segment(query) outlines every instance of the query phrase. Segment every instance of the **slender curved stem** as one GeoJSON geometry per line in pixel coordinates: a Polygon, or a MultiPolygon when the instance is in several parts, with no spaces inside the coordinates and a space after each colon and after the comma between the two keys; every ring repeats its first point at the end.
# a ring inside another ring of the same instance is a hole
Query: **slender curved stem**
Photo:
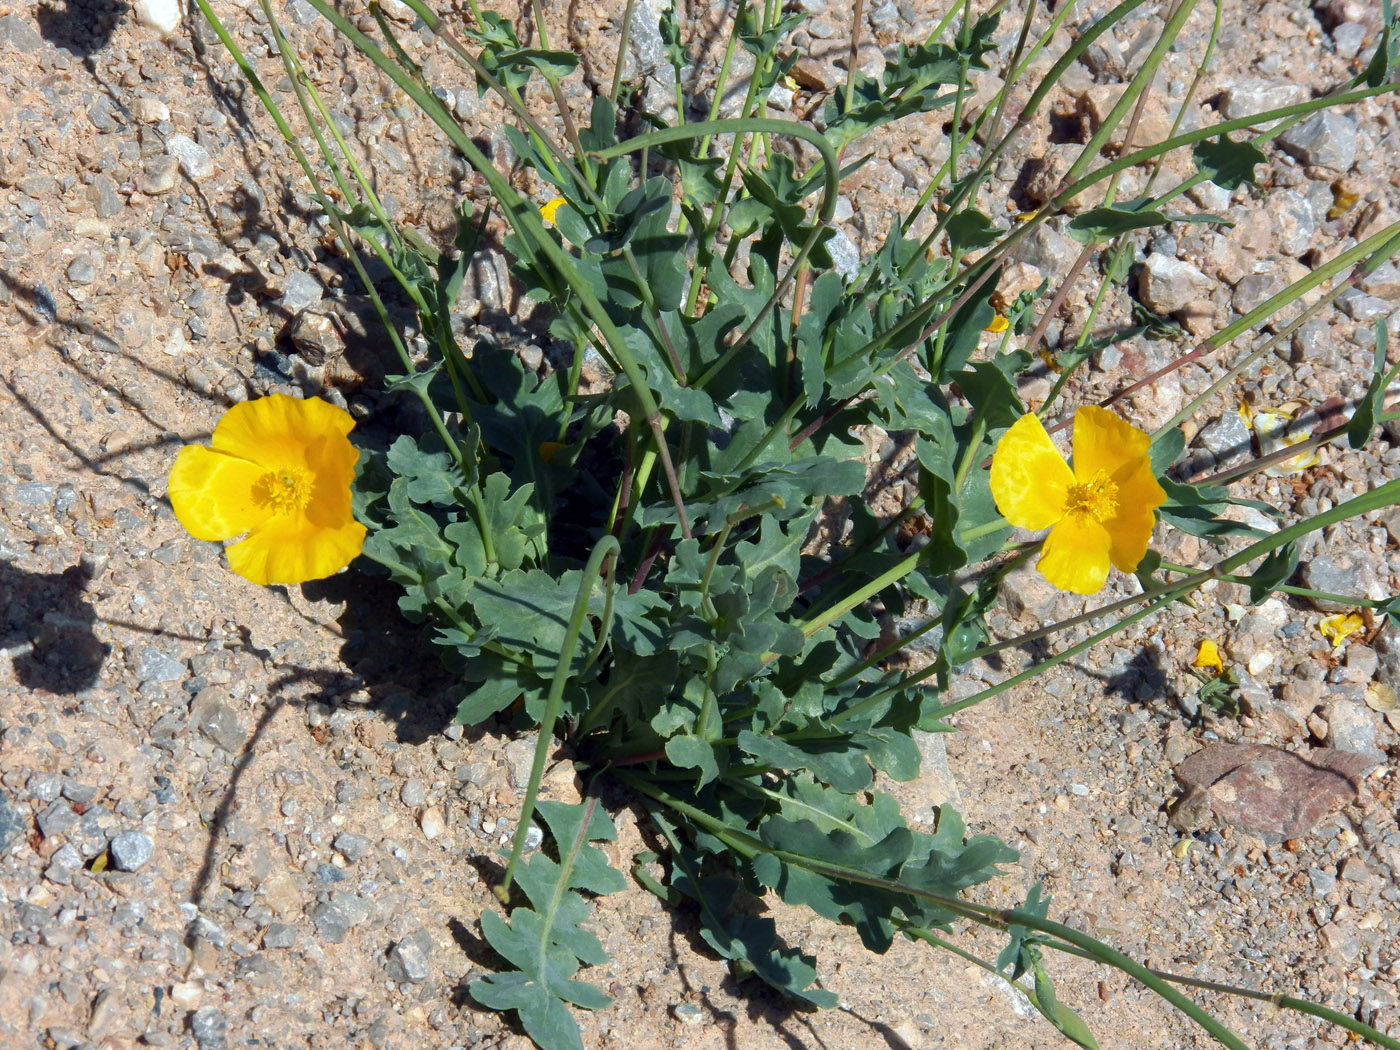
{"type": "Polygon", "coordinates": [[[553,744],[554,725],[561,711],[564,687],[571,676],[569,671],[582,629],[595,579],[600,575],[605,559],[616,556],[621,547],[613,536],[605,535],[595,547],[580,579],[579,587],[567,626],[539,727],[537,744],[510,857],[502,882],[494,889],[499,900],[507,901],[517,865],[523,850],[525,836],[534,813],[535,803],[547,758],[553,744]]]}

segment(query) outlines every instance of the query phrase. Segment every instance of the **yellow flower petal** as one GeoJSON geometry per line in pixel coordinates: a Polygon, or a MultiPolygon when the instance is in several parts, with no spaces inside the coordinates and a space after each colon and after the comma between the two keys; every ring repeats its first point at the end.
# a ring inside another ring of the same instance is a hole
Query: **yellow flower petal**
{"type": "Polygon", "coordinates": [[[1144,455],[1135,462],[1124,467],[1112,478],[1117,487],[1117,510],[1114,516],[1103,523],[1111,539],[1110,556],[1115,567],[1127,572],[1134,572],[1145,553],[1155,525],[1155,511],[1166,499],[1165,493],[1152,471],[1150,460],[1144,455]]]}
{"type": "Polygon", "coordinates": [[[1065,516],[1067,491],[1074,482],[1074,476],[1049,437],[1040,421],[1033,413],[1029,413],[1012,425],[1001,438],[994,453],[990,476],[990,489],[1000,513],[1015,526],[1035,530],[1049,527],[1065,516]]]}
{"type": "Polygon", "coordinates": [[[1083,595],[1095,593],[1101,589],[1106,581],[1110,563],[1110,537],[1105,528],[1086,513],[1077,512],[1066,515],[1051,531],[1044,544],[1037,567],[1050,583],[1060,589],[1083,595]]]}
{"type": "Polygon", "coordinates": [[[554,226],[557,213],[560,207],[568,202],[562,197],[555,197],[540,207],[540,214],[543,221],[554,226]]]}
{"type": "Polygon", "coordinates": [[[345,411],[319,398],[298,399],[287,395],[275,394],[233,405],[217,425],[211,439],[213,449],[273,468],[288,464],[305,465],[305,448],[333,435],[345,436],[353,429],[354,421],[345,411]]]}
{"type": "Polygon", "coordinates": [[[1213,639],[1206,638],[1200,642],[1193,666],[1200,669],[1213,671],[1216,675],[1224,672],[1224,664],[1217,644],[1213,639]]]}
{"type": "Polygon", "coordinates": [[[996,314],[989,325],[983,331],[995,334],[1003,332],[1009,327],[1009,322],[1003,315],[996,314]]]}
{"type": "Polygon", "coordinates": [[[563,444],[555,441],[546,441],[539,444],[538,453],[541,459],[546,463],[550,463],[555,455],[567,447],[563,444]]]}
{"type": "Polygon", "coordinates": [[[1342,646],[1350,635],[1364,629],[1365,625],[1364,619],[1359,614],[1339,614],[1326,618],[1319,623],[1318,630],[1321,635],[1334,649],[1342,646]]]}
{"type": "Polygon", "coordinates": [[[1086,481],[1102,469],[1112,478],[1123,468],[1132,466],[1146,456],[1151,440],[1149,435],[1125,422],[1110,411],[1096,406],[1085,406],[1077,409],[1074,420],[1073,463],[1075,477],[1086,481]]]}
{"type": "Polygon", "coordinates": [[[351,519],[334,528],[318,526],[304,517],[289,514],[274,516],[261,528],[254,531],[245,539],[226,548],[230,569],[257,585],[294,584],[330,576],[346,566],[360,553],[367,529],[351,519]]]}
{"type": "Polygon", "coordinates": [[[266,468],[244,459],[214,451],[202,446],[186,446],[177,456],[169,478],[168,495],[177,520],[196,539],[218,541],[230,539],[259,526],[268,518],[271,510],[253,501],[253,488],[266,472],[266,468]]]}

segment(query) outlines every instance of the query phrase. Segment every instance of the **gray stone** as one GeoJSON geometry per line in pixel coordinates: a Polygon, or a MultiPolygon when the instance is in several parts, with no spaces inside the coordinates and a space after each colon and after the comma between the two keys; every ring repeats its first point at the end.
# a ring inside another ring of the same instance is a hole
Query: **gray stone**
{"type": "Polygon", "coordinates": [[[53,503],[56,493],[54,486],[45,483],[35,482],[26,482],[15,486],[15,495],[19,503],[27,506],[46,507],[53,503]]]}
{"type": "Polygon", "coordinates": [[[1207,293],[1211,282],[1199,269],[1186,261],[1162,255],[1155,254],[1148,256],[1139,279],[1139,295],[1144,304],[1158,314],[1167,315],[1198,302],[1207,293]]]}
{"type": "Polygon", "coordinates": [[[352,863],[358,861],[371,847],[372,843],[367,837],[350,832],[342,832],[333,840],[333,846],[352,863]]]}
{"type": "Polygon", "coordinates": [[[1048,225],[1041,224],[1011,253],[1015,259],[1040,270],[1042,275],[1053,280],[1057,274],[1063,274],[1075,260],[1080,250],[1075,244],[1048,225]]]}
{"type": "Polygon", "coordinates": [[[82,784],[68,778],[64,778],[61,790],[62,795],[70,802],[84,804],[90,803],[96,798],[98,791],[95,786],[82,784]]]}
{"type": "Polygon", "coordinates": [[[660,30],[660,19],[664,6],[659,0],[642,0],[633,10],[630,29],[628,53],[624,66],[624,77],[631,80],[644,79],[643,95],[639,107],[645,112],[654,114],[671,123],[675,116],[675,70],[670,64],[660,30]]]}
{"type": "Polygon", "coordinates": [[[1377,296],[1364,294],[1358,294],[1340,297],[1339,306],[1343,313],[1358,322],[1364,323],[1373,321],[1378,317],[1387,315],[1395,309],[1395,304],[1377,296]]]}
{"type": "Polygon", "coordinates": [[[1279,273],[1267,273],[1249,274],[1240,279],[1235,286],[1230,306],[1238,313],[1245,314],[1254,309],[1282,290],[1285,285],[1279,273]]]}
{"type": "MultiPolygon", "coordinates": [[[[1364,565],[1359,556],[1340,551],[1336,553],[1321,553],[1310,559],[1302,565],[1301,576],[1304,586],[1312,590],[1339,595],[1361,595],[1364,588],[1364,565]]],[[[1315,608],[1327,612],[1344,612],[1353,607],[1349,604],[1330,601],[1323,599],[1309,598],[1315,608]]]]}
{"type": "Polygon", "coordinates": [[[115,836],[107,847],[114,866],[120,871],[134,872],[139,870],[153,858],[154,844],[151,838],[142,832],[134,831],[126,831],[115,836]]]}
{"type": "Polygon", "coordinates": [[[1308,165],[1327,168],[1336,172],[1343,173],[1350,169],[1355,159],[1357,142],[1357,126],[1352,120],[1332,110],[1327,110],[1315,114],[1307,120],[1280,135],[1278,141],[1282,147],[1299,160],[1308,165]]]}
{"type": "Polygon", "coordinates": [[[422,780],[411,778],[403,783],[400,790],[400,800],[405,806],[415,807],[422,805],[426,797],[426,789],[422,780]]]}
{"type": "Polygon", "coordinates": [[[263,935],[262,946],[266,949],[288,949],[294,947],[298,933],[294,926],[278,922],[269,924],[263,935]]]}
{"type": "Polygon", "coordinates": [[[191,1032],[201,1050],[221,1050],[228,1045],[228,1020],[218,1008],[211,1006],[206,1006],[198,1009],[191,1015],[189,1023],[191,1032]]]}
{"type": "Polygon", "coordinates": [[[100,132],[106,133],[117,131],[120,125],[114,117],[110,100],[104,97],[99,99],[88,108],[87,113],[90,123],[100,132]]]}
{"type": "Polygon", "coordinates": [[[42,282],[38,282],[34,285],[32,303],[36,312],[49,323],[54,323],[57,319],[57,303],[51,290],[42,282]]]}
{"type": "Polygon", "coordinates": [[[40,802],[49,803],[57,799],[63,791],[64,779],[60,774],[37,773],[30,776],[26,784],[30,797],[40,802]]]}
{"type": "Polygon", "coordinates": [[[317,905],[312,909],[310,917],[322,939],[332,943],[343,943],[349,929],[365,921],[370,913],[370,904],[349,891],[332,891],[330,900],[317,905]]]}
{"type": "Polygon", "coordinates": [[[188,670],[185,661],[176,658],[153,647],[144,647],[141,652],[137,672],[138,681],[143,685],[150,682],[161,683],[179,681],[185,677],[188,670]]]}
{"type": "Polygon", "coordinates": [[[505,749],[505,758],[511,783],[514,787],[523,789],[528,785],[536,748],[536,737],[532,735],[508,742],[505,749]]]}
{"type": "Polygon", "coordinates": [[[176,158],[182,171],[192,180],[199,180],[207,177],[213,173],[214,165],[209,153],[201,146],[187,135],[174,135],[166,142],[166,152],[176,158]]]}
{"type": "Polygon", "coordinates": [[[1007,610],[1012,616],[1023,617],[1039,622],[1048,622],[1062,594],[1028,563],[1011,571],[1002,580],[999,591],[1007,610]]]}
{"type": "Polygon", "coordinates": [[[1228,413],[1211,421],[1202,428],[1196,439],[1196,444],[1212,453],[1221,465],[1228,466],[1242,459],[1252,451],[1251,429],[1237,412],[1228,413]]]}
{"type": "Polygon", "coordinates": [[[1232,120],[1306,101],[1309,93],[1302,84],[1290,82],[1276,82],[1257,79],[1245,79],[1237,82],[1224,91],[1220,111],[1226,119],[1232,120]]]}
{"type": "Polygon", "coordinates": [[[1385,262],[1359,280],[1359,287],[1368,294],[1385,299],[1400,299],[1400,269],[1394,262],[1385,262]]]}
{"type": "Polygon", "coordinates": [[[215,686],[200,691],[191,705],[190,727],[230,753],[236,752],[244,743],[248,735],[236,712],[223,698],[226,694],[215,686]]]}
{"type": "Polygon", "coordinates": [[[20,838],[28,825],[27,815],[12,803],[5,793],[0,792],[0,856],[2,856],[11,844],[20,838]]]}
{"type": "Polygon", "coordinates": [[[317,279],[304,272],[299,271],[288,275],[283,287],[283,293],[277,304],[288,312],[295,314],[320,302],[324,293],[323,287],[317,279]]]}
{"type": "Polygon", "coordinates": [[[1311,205],[1307,197],[1294,190],[1285,190],[1271,197],[1269,204],[1275,226],[1279,249],[1284,254],[1291,257],[1299,256],[1310,250],[1316,231],[1316,223],[1311,205]]]}
{"type": "Polygon", "coordinates": [[[398,983],[411,983],[420,984],[426,982],[431,975],[431,962],[433,943],[431,936],[426,929],[420,927],[396,943],[388,952],[386,968],[391,979],[398,983]]]}
{"type": "Polygon", "coordinates": [[[861,264],[860,254],[856,246],[843,231],[837,231],[836,235],[826,242],[826,247],[832,257],[834,270],[848,281],[854,280],[859,273],[861,264]]]}
{"type": "Polygon", "coordinates": [[[1331,32],[1338,55],[1347,59],[1355,58],[1359,53],[1365,41],[1367,34],[1367,28],[1358,22],[1348,21],[1340,24],[1331,32]]]}
{"type": "Polygon", "coordinates": [[[1320,868],[1312,868],[1308,873],[1314,896],[1323,897],[1335,887],[1338,878],[1334,872],[1320,868]]]}
{"type": "Polygon", "coordinates": [[[65,272],[69,281],[76,285],[87,285],[92,283],[96,276],[96,268],[91,258],[85,255],[75,258],[68,266],[65,272]]]}
{"type": "Polygon", "coordinates": [[[168,154],[147,159],[145,173],[137,180],[137,188],[146,195],[159,195],[169,192],[177,185],[180,171],[180,163],[177,157],[168,154]]]}
{"type": "Polygon", "coordinates": [[[26,54],[31,53],[42,46],[43,41],[40,35],[29,23],[27,19],[11,14],[0,18],[0,41],[6,41],[20,52],[26,54]]]}
{"type": "Polygon", "coordinates": [[[79,818],[69,805],[61,801],[56,801],[38,814],[37,821],[40,832],[46,837],[64,834],[78,826],[79,818]]]}
{"type": "Polygon", "coordinates": [[[1370,712],[1364,705],[1353,701],[1341,701],[1324,705],[1322,715],[1328,726],[1325,742],[1329,747],[1365,756],[1377,762],[1385,761],[1385,755],[1378,744],[1377,724],[1370,712]]]}

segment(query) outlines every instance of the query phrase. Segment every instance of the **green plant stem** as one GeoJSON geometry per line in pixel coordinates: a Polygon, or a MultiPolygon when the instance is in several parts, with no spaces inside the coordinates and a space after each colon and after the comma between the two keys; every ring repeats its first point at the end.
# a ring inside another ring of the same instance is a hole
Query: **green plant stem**
{"type": "Polygon", "coordinates": [[[561,712],[564,688],[570,677],[570,667],[586,615],[594,581],[600,575],[605,559],[617,557],[621,547],[614,537],[605,534],[594,548],[580,579],[579,587],[567,626],[539,727],[536,749],[509,860],[502,881],[495,889],[498,899],[507,903],[515,871],[523,850],[526,832],[531,824],[537,795],[548,755],[553,745],[554,726],[561,712]]]}
{"type": "MultiPolygon", "coordinates": [[[[927,547],[902,559],[893,567],[844,598],[838,600],[823,612],[808,618],[795,621],[794,625],[801,629],[805,636],[810,637],[881,591],[902,579],[915,569],[919,563],[930,555],[927,547]]],[[[774,658],[777,654],[769,653],[764,656],[765,661],[774,658]]]]}
{"type": "MultiPolygon", "coordinates": [[[[1163,980],[1171,983],[1270,1004],[1278,1008],[1296,1011],[1340,1027],[1389,1050],[1400,1050],[1400,1042],[1359,1021],[1355,1018],[1312,1002],[1283,994],[1262,992],[1252,989],[1168,972],[1150,967],[1149,972],[1163,980]]],[[[1093,955],[1074,945],[1046,938],[1040,942],[1048,948],[1094,962],[1093,955]]]]}
{"type": "MultiPolygon", "coordinates": [[[[1378,601],[1354,596],[1338,594],[1285,584],[1274,586],[1273,591],[1295,596],[1349,605],[1361,608],[1381,609],[1388,605],[1389,601],[1378,601]]],[[[1220,582],[1233,583],[1249,586],[1254,582],[1250,578],[1229,574],[1221,574],[1216,577],[1220,582]]],[[[1159,567],[1161,571],[1189,574],[1197,571],[1189,567],[1163,562],[1159,567]]]]}

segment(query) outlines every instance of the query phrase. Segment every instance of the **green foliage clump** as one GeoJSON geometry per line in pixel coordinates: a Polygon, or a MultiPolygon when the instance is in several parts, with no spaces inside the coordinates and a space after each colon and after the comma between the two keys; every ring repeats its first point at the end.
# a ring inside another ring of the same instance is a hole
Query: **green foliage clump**
{"type": "MultiPolygon", "coordinates": [[[[1236,499],[1224,485],[1194,487],[1165,476],[1183,446],[1177,417],[1157,433],[1151,458],[1169,496],[1162,519],[1199,536],[1253,541],[1206,572],[1166,567],[1151,555],[1138,570],[1144,593],[1103,612],[1140,606],[1088,641],[957,704],[946,701],[951,676],[969,660],[996,652],[983,623],[1004,572],[1034,553],[996,512],[986,469],[1001,434],[1025,413],[1017,380],[1047,359],[1060,374],[1041,413],[1049,414],[1070,373],[1114,341],[1162,330],[1165,319],[1081,338],[1042,358],[1034,293],[1006,303],[997,285],[1013,248],[1092,186],[1108,196],[1066,223],[1104,294],[1127,276],[1134,234],[1187,219],[1170,205],[1203,178],[1231,188],[1251,181],[1270,137],[1320,108],[1393,89],[1391,39],[1346,93],[1277,111],[1272,129],[1231,140],[1259,118],[1221,123],[1109,161],[1100,152],[1146,89],[1193,6],[1179,4],[1140,70],[1051,199],[1017,222],[975,207],[1007,145],[1032,122],[1059,74],[1142,0],[1128,0],[1077,38],[1017,114],[1005,113],[1014,83],[1051,39],[1071,5],[1033,40],[1033,9],[1013,37],[1007,82],[988,107],[971,112],[970,78],[996,46],[1000,16],[958,7],[926,42],[904,47],[878,80],[853,70],[814,124],[763,118],[764,100],[793,64],[782,42],[801,19],[742,3],[733,37],[756,61],[740,117],[665,124],[634,134],[618,76],[581,127],[563,110],[564,142],[531,119],[524,98],[575,74],[577,58],[546,43],[524,48],[508,20],[479,11],[463,45],[417,0],[409,5],[518,120],[504,131],[520,160],[563,200],[550,222],[479,152],[380,18],[381,44],[321,0],[311,5],[415,102],[490,185],[520,292],[543,304],[562,364],[541,378],[491,339],[459,347],[449,319],[487,216],[459,210],[456,241],[441,251],[394,228],[356,165],[349,179],[317,132],[347,207],[320,200],[339,231],[379,256],[417,307],[431,352],[387,384],[422,407],[427,425],[362,458],[354,512],[371,530],[363,552],[402,586],[401,612],[426,626],[464,687],[457,718],[540,729],[539,749],[501,896],[524,890],[508,917],[484,913],[481,930],[509,967],[471,985],[479,1003],[516,1012],[530,1037],[547,1050],[581,1045],[568,1006],[599,1009],[608,999],[575,974],[605,957],[587,922],[588,899],[624,886],[593,842],[614,837],[595,792],[606,781],[632,793],[669,846],[664,882],[643,865],[635,876],[667,900],[696,906],[702,939],[735,967],[804,1002],[832,1006],[814,959],[789,947],[748,904],[768,892],[853,928],[870,951],[884,952],[899,934],[939,944],[958,918],[1006,930],[1011,944],[987,969],[1010,980],[1032,975],[1032,1002],[1069,1039],[1094,1045],[1084,1021],[1056,999],[1040,955],[1043,946],[1094,954],[1145,981],[1232,1047],[1239,1040],[1150,972],[1047,918],[1047,900],[1006,912],[966,900],[1017,855],[992,835],[971,836],[948,805],[932,833],[912,829],[880,782],[918,775],[917,730],[948,731],[947,718],[1183,597],[1205,580],[1260,562],[1246,581],[1259,602],[1291,576],[1301,533],[1395,499],[1390,487],[1266,538],[1220,515],[1236,499]],[[868,158],[843,166],[843,152],[880,125],[941,108],[949,117],[950,159],[862,265],[837,268],[832,218],[841,181],[868,158]],[[917,494],[892,517],[876,517],[858,431],[875,426],[912,444],[917,494]],[[1198,174],[1171,189],[1115,201],[1120,173],[1189,148],[1198,174]],[[560,741],[586,778],[589,796],[576,805],[536,800],[546,753],[560,741]],[[910,641],[933,638],[931,665],[914,673],[895,658],[910,641]],[[522,850],[536,812],[550,833],[554,854],[522,850]],[[901,638],[889,631],[910,610],[922,620],[901,638]],[[608,377],[601,389],[584,385],[587,361],[608,377]]],[[[1394,227],[1348,252],[1188,353],[1188,359],[1225,346],[1346,267],[1375,268],[1400,242],[1394,227]]],[[[681,30],[669,11],[659,27],[677,73],[687,62],[681,30]]],[[[1383,342],[1363,424],[1368,438],[1387,382],[1383,342]]],[[[313,127],[326,124],[289,48],[283,52],[313,127]]]]}

